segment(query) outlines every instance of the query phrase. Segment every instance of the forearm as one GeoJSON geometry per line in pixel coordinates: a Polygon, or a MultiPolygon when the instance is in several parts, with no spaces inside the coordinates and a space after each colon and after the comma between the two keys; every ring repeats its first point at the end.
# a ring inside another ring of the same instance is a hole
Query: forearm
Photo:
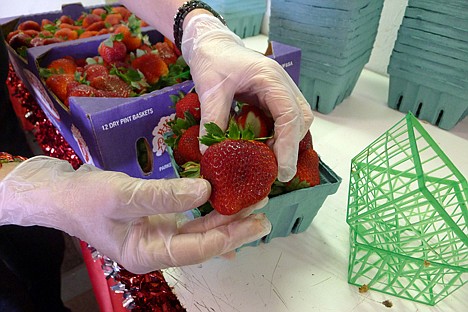
{"type": "MultiPolygon", "coordinates": [[[[119,2],[124,5],[136,15],[152,26],[154,27],[166,37],[173,41],[174,41],[173,33],[174,17],[179,9],[187,0],[123,0],[119,2]]],[[[189,13],[184,20],[184,25],[186,25],[193,16],[200,14],[212,14],[204,9],[196,9],[189,13]]]]}

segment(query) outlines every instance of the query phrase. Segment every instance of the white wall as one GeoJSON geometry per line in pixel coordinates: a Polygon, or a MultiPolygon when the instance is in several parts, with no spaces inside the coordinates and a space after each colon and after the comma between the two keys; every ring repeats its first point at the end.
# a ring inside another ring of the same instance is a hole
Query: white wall
{"type": "MultiPolygon", "coordinates": [[[[386,70],[389,59],[401,20],[408,0],[385,0],[384,6],[380,23],[379,31],[375,42],[374,49],[369,62],[367,68],[379,73],[386,75],[386,70]]],[[[17,2],[13,0],[2,0],[0,14],[0,18],[4,17],[45,12],[60,9],[62,4],[69,3],[80,2],[87,6],[115,2],[115,0],[50,0],[44,1],[34,0],[21,0],[17,2]]],[[[268,30],[267,20],[264,20],[263,31],[265,34],[268,30]]],[[[344,1],[351,1],[349,0],[341,0],[344,1]]]]}
{"type": "Polygon", "coordinates": [[[386,74],[387,67],[389,60],[397,35],[398,30],[401,23],[408,0],[385,0],[379,27],[372,55],[369,62],[366,67],[369,69],[382,74],[386,74]]]}

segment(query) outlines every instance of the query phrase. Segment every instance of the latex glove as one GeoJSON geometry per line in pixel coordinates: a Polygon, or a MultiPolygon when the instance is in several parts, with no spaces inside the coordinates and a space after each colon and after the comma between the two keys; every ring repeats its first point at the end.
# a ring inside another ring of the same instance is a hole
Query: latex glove
{"type": "Polygon", "coordinates": [[[250,215],[251,210],[266,204],[266,199],[251,209],[229,217],[223,216],[215,212],[201,218],[185,222],[181,213],[196,207],[207,201],[211,191],[209,183],[202,179],[145,180],[132,178],[122,173],[103,171],[88,165],[84,165],[75,171],[68,162],[43,156],[32,158],[22,163],[0,182],[0,224],[15,224],[24,226],[37,225],[56,228],[87,242],[103,254],[117,262],[131,272],[142,273],[173,266],[179,266],[199,263],[216,256],[225,254],[239,247],[245,243],[259,239],[270,232],[272,226],[263,214],[250,215]]]}
{"type": "MultiPolygon", "coordinates": [[[[226,129],[233,98],[245,102],[258,105],[270,112],[275,122],[273,150],[277,158],[279,170],[278,177],[280,181],[288,181],[295,175],[299,142],[304,136],[313,121],[313,116],[310,106],[296,85],[284,69],[275,61],[255,51],[245,48],[241,39],[232,32],[215,17],[205,14],[195,15],[190,19],[184,29],[182,41],[182,53],[190,69],[201,104],[201,123],[214,122],[222,128],[226,129]]],[[[200,135],[205,134],[205,128],[201,127],[200,135]]],[[[207,146],[201,146],[202,153],[207,146]]]]}

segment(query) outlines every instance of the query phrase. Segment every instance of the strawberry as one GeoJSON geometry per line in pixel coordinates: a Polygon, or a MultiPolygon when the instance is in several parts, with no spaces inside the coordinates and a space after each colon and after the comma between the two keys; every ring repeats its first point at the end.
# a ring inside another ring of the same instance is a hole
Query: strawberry
{"type": "Polygon", "coordinates": [[[57,75],[52,75],[47,78],[45,82],[49,89],[64,103],[67,97],[67,85],[75,81],[75,78],[73,74],[59,74],[57,75]]]}
{"type": "Polygon", "coordinates": [[[48,26],[53,26],[51,27],[55,26],[55,23],[53,22],[48,19],[42,19],[41,22],[41,29],[44,29],[48,26]]]}
{"type": "Polygon", "coordinates": [[[116,36],[112,36],[105,40],[100,44],[98,48],[98,52],[105,62],[110,64],[121,61],[125,60],[127,53],[127,49],[124,43],[118,40],[119,38],[116,36]]]}
{"type": "Polygon", "coordinates": [[[87,28],[91,25],[96,22],[98,22],[102,21],[102,17],[99,15],[98,15],[91,13],[92,14],[88,14],[83,18],[82,22],[82,26],[85,28],[87,28]]]}
{"type": "Polygon", "coordinates": [[[158,42],[153,46],[156,51],[157,49],[159,55],[165,62],[168,65],[176,63],[178,56],[173,48],[166,42],[158,42]]]}
{"type": "Polygon", "coordinates": [[[122,79],[115,75],[108,75],[106,76],[99,76],[94,78],[92,82],[90,82],[90,86],[99,90],[104,91],[101,93],[108,97],[130,97],[132,90],[130,86],[122,79]]]}
{"type": "Polygon", "coordinates": [[[126,45],[127,49],[127,51],[134,51],[139,48],[142,44],[142,38],[140,34],[141,33],[132,33],[131,29],[126,25],[123,24],[116,27],[114,31],[115,34],[122,34],[123,36],[122,42],[126,45]]]}
{"type": "Polygon", "coordinates": [[[296,174],[293,179],[286,184],[286,190],[290,191],[303,188],[310,187],[320,184],[319,159],[319,157],[315,150],[309,148],[300,153],[298,157],[297,168],[296,174]]]}
{"type": "Polygon", "coordinates": [[[18,32],[10,38],[8,42],[11,47],[16,50],[17,50],[23,47],[31,47],[31,43],[32,37],[22,32],[18,32]]]}
{"type": "Polygon", "coordinates": [[[69,104],[69,97],[75,96],[76,97],[92,97],[99,96],[99,91],[96,89],[92,87],[85,84],[81,84],[77,83],[78,84],[70,84],[68,88],[67,89],[67,97],[64,103],[68,108],[69,104]]]}
{"type": "Polygon", "coordinates": [[[99,33],[97,34],[103,34],[99,32],[102,31],[107,31],[106,33],[108,32],[106,27],[107,27],[106,23],[103,21],[98,21],[88,26],[86,29],[87,32],[93,32],[95,31],[99,33]]]}
{"type": "Polygon", "coordinates": [[[179,118],[185,118],[185,114],[186,112],[190,112],[196,121],[200,121],[201,117],[200,107],[200,103],[199,98],[197,93],[191,92],[192,93],[188,93],[178,101],[177,101],[175,106],[176,110],[176,117],[179,118]]]}
{"type": "Polygon", "coordinates": [[[94,8],[91,12],[91,13],[102,17],[102,16],[107,14],[107,11],[105,9],[101,8],[94,8]]]}
{"type": "Polygon", "coordinates": [[[308,130],[304,137],[299,143],[299,154],[308,149],[312,149],[313,148],[311,132],[308,130]]]}
{"type": "Polygon", "coordinates": [[[111,13],[106,16],[104,20],[105,23],[113,26],[121,23],[123,19],[122,15],[119,13],[111,13]]]}
{"type": "Polygon", "coordinates": [[[142,72],[146,79],[149,84],[154,84],[159,81],[160,77],[168,74],[169,70],[165,62],[157,55],[153,53],[146,53],[134,59],[131,63],[132,67],[142,72]]]}
{"type": "Polygon", "coordinates": [[[193,125],[182,133],[174,150],[174,158],[179,167],[188,162],[194,162],[199,163],[202,157],[200,150],[199,140],[198,138],[200,127],[199,125],[193,125]]]}
{"type": "Polygon", "coordinates": [[[112,7],[111,10],[112,13],[120,14],[125,21],[129,19],[132,14],[128,9],[122,6],[115,6],[117,7],[112,7]]]}
{"type": "Polygon", "coordinates": [[[73,19],[69,16],[65,15],[63,15],[59,17],[60,24],[66,23],[64,24],[74,24],[74,23],[73,19]]]}
{"type": "Polygon", "coordinates": [[[266,114],[262,109],[254,105],[246,104],[241,104],[240,110],[235,118],[241,129],[245,129],[249,126],[253,132],[256,138],[265,138],[271,136],[274,127],[274,123],[273,119],[266,114]]]}
{"type": "Polygon", "coordinates": [[[97,31],[89,30],[91,31],[86,31],[82,32],[79,36],[79,39],[82,39],[96,36],[98,33],[98,31],[97,31]]]}
{"type": "Polygon", "coordinates": [[[205,124],[208,134],[200,139],[201,143],[209,145],[200,162],[200,175],[211,183],[212,189],[209,201],[215,210],[224,215],[231,215],[258,202],[268,196],[272,185],[276,179],[278,170],[276,158],[272,150],[264,143],[253,140],[254,136],[251,130],[240,131],[236,123],[232,121],[226,134],[214,123],[205,124]]]}
{"type": "Polygon", "coordinates": [[[52,73],[61,74],[72,74],[72,75],[76,72],[77,68],[77,65],[74,59],[70,57],[64,57],[62,58],[56,59],[51,62],[47,67],[52,73]]]}
{"type": "Polygon", "coordinates": [[[32,29],[37,31],[41,31],[41,26],[40,24],[36,22],[31,20],[28,20],[23,22],[18,25],[18,30],[23,30],[21,31],[32,29]]]}
{"type": "Polygon", "coordinates": [[[57,38],[59,38],[65,41],[69,41],[73,40],[78,39],[78,32],[69,28],[62,28],[55,32],[54,36],[57,38]]]}
{"type": "Polygon", "coordinates": [[[84,67],[84,71],[85,79],[91,82],[97,77],[101,76],[105,76],[109,75],[109,71],[107,67],[101,64],[89,64],[84,67]]]}

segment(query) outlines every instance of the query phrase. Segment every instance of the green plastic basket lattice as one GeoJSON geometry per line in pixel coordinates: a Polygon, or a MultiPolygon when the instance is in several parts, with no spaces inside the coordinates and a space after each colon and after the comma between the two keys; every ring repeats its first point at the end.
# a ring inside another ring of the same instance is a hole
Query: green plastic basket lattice
{"type": "Polygon", "coordinates": [[[351,165],[349,196],[348,201],[347,222],[351,229],[351,247],[349,263],[348,282],[355,285],[367,285],[371,289],[418,302],[434,305],[467,282],[468,264],[468,185],[467,181],[410,112],[403,120],[390,129],[353,159],[351,165]]]}

